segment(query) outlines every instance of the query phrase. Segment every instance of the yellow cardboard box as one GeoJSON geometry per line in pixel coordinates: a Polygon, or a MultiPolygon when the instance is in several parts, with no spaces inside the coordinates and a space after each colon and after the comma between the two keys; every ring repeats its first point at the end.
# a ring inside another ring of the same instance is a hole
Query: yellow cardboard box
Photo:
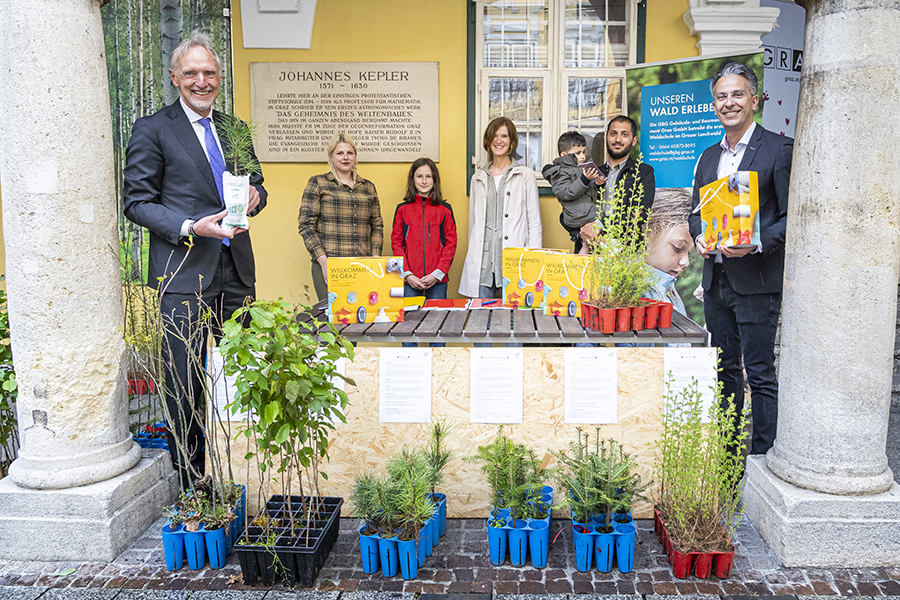
{"type": "Polygon", "coordinates": [[[715,254],[720,253],[720,247],[743,248],[760,244],[759,225],[759,208],[758,175],[752,171],[740,171],[702,187],[700,191],[700,201],[694,212],[700,211],[703,238],[709,251],[715,254]]]}
{"type": "Polygon", "coordinates": [[[544,288],[547,292],[544,314],[555,316],[571,316],[580,318],[581,312],[581,302],[587,299],[588,294],[589,276],[588,270],[591,258],[587,255],[563,254],[548,254],[545,259],[544,278],[544,288]]]}
{"type": "Polygon", "coordinates": [[[402,321],[404,304],[403,293],[403,257],[373,257],[333,258],[329,257],[327,261],[328,279],[328,318],[331,323],[344,324],[402,321]]]}
{"type": "Polygon", "coordinates": [[[544,310],[546,295],[544,283],[545,261],[548,256],[563,253],[565,250],[529,248],[504,248],[502,269],[503,281],[503,302],[505,306],[523,309],[537,309],[544,310]]]}

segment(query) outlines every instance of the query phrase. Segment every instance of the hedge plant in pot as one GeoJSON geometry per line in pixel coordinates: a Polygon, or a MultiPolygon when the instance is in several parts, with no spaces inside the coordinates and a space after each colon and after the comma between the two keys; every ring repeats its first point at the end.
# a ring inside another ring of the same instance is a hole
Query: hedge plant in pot
{"type": "MultiPolygon", "coordinates": [[[[247,421],[240,434],[252,440],[254,449],[245,456],[254,460],[260,471],[260,499],[269,482],[277,475],[282,494],[271,496],[260,511],[285,521],[285,531],[281,532],[275,550],[285,569],[284,577],[289,584],[311,585],[337,537],[342,499],[321,497],[318,486],[321,462],[328,459],[328,439],[336,421],[343,421],[348,396],[335,383],[336,377],[354,383],[337,371],[337,363],[341,358],[354,359],[353,347],[331,324],[299,318],[308,307],[277,301],[258,300],[235,311],[233,318],[222,325],[225,336],[220,346],[225,362],[225,373],[235,377],[235,398],[227,407],[234,413],[247,413],[247,421]]],[[[245,582],[252,585],[261,573],[266,584],[266,556],[250,550],[266,536],[262,531],[249,531],[239,553],[245,582]]]]}
{"type": "Polygon", "coordinates": [[[734,552],[733,543],[736,528],[742,516],[739,483],[743,473],[742,452],[748,434],[744,429],[748,411],[738,415],[732,397],[723,400],[720,383],[713,390],[710,406],[706,409],[696,380],[682,390],[674,389],[671,374],[667,383],[666,410],[663,416],[663,432],[655,447],[655,469],[660,483],[656,501],[655,525],[673,568],[676,577],[687,577],[693,569],[698,578],[707,578],[713,571],[720,578],[730,575],[734,552]]]}
{"type": "Polygon", "coordinates": [[[260,172],[260,166],[253,150],[253,137],[256,127],[230,115],[223,115],[215,124],[221,140],[225,161],[235,172],[223,172],[223,199],[227,212],[222,225],[237,228],[249,228],[247,213],[249,207],[250,177],[260,172]]]}
{"type": "Polygon", "coordinates": [[[523,566],[529,547],[531,547],[532,564],[537,567],[545,567],[548,545],[541,542],[549,534],[549,510],[544,511],[535,504],[547,505],[546,495],[552,503],[552,488],[543,486],[545,471],[533,450],[522,444],[515,443],[506,435],[501,424],[492,443],[478,448],[477,454],[467,460],[480,462],[491,487],[491,508],[488,520],[489,551],[492,564],[499,565],[505,563],[507,546],[513,566],[523,566]],[[533,527],[534,517],[539,513],[547,515],[533,527]]]}
{"type": "Polygon", "coordinates": [[[589,305],[598,312],[597,329],[610,334],[613,330],[628,331],[633,327],[630,308],[642,306],[641,298],[652,288],[652,277],[650,268],[646,261],[646,249],[644,224],[648,216],[640,202],[644,193],[640,177],[636,177],[631,188],[627,189],[622,185],[617,186],[607,212],[599,210],[595,230],[599,232],[589,245],[592,258],[587,269],[589,305]],[[615,324],[611,319],[613,310],[617,311],[615,324]]]}
{"type": "MultiPolygon", "coordinates": [[[[174,416],[184,424],[196,418],[205,439],[206,470],[202,477],[187,459],[191,454],[191,445],[187,437],[187,427],[177,428],[171,432],[172,444],[169,449],[172,454],[179,454],[187,474],[182,482],[183,490],[179,500],[166,510],[171,518],[167,526],[170,532],[179,520],[183,523],[183,540],[189,568],[196,570],[203,568],[208,557],[211,568],[221,568],[239,533],[237,515],[242,514],[244,503],[244,488],[233,483],[230,441],[228,435],[221,441],[214,434],[216,429],[224,426],[216,408],[214,384],[207,371],[203,356],[188,352],[188,368],[194,370],[201,387],[195,391],[193,385],[184,385],[176,380],[175,385],[180,387],[176,394],[191,398],[194,393],[200,393],[204,401],[209,398],[207,411],[196,411],[192,414],[170,415],[167,403],[161,402],[166,419],[171,422],[174,416]]],[[[169,332],[188,347],[202,347],[212,334],[212,316],[207,310],[197,318],[197,326],[169,332]]],[[[145,364],[146,372],[161,369],[156,351],[149,350],[136,355],[136,364],[145,364]]],[[[151,319],[145,324],[147,339],[162,338],[163,320],[151,319]]],[[[174,551],[176,555],[167,558],[167,564],[177,564],[177,550],[171,545],[164,544],[164,551],[174,551]]]]}

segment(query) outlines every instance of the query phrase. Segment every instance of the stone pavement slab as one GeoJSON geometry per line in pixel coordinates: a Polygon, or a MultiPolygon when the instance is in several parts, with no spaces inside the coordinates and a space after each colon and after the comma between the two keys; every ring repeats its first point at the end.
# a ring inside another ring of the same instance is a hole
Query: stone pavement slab
{"type": "Polygon", "coordinates": [[[214,600],[491,600],[593,600],[662,600],[661,596],[688,596],[693,600],[744,600],[750,596],[787,597],[826,595],[894,597],[900,600],[900,567],[823,569],[780,568],[769,549],[747,520],[737,530],[735,567],[729,579],[675,579],[652,528],[652,521],[638,521],[634,572],[628,573],[591,571],[583,573],[575,569],[570,527],[561,520],[552,521],[551,545],[547,568],[492,566],[488,558],[485,521],[480,519],[450,519],[447,532],[413,580],[362,573],[356,519],[342,519],[339,538],[311,588],[245,586],[236,555],[232,554],[222,569],[213,569],[166,571],[161,545],[162,519],[149,528],[131,547],[110,563],[0,561],[0,600],[214,600]]]}

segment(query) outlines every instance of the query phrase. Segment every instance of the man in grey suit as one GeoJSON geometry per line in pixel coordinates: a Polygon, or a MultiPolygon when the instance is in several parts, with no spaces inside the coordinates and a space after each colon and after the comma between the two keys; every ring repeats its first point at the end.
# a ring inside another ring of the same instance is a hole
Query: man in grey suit
{"type": "MultiPolygon", "coordinates": [[[[214,330],[246,301],[255,298],[255,264],[248,230],[223,227],[220,222],[226,216],[222,196],[222,172],[228,168],[216,126],[229,117],[212,110],[221,86],[221,63],[207,36],[195,32],[172,52],[170,76],[181,97],[178,101],[150,116],[138,119],[134,124],[124,171],[124,208],[127,218],[150,230],[149,284],[158,290],[165,332],[163,347],[170,454],[184,489],[206,470],[203,433],[204,397],[202,383],[205,363],[206,329],[198,326],[202,309],[211,308],[214,330]]],[[[267,204],[262,174],[251,176],[249,213],[252,217],[267,204]]]]}
{"type": "Polygon", "coordinates": [[[756,74],[743,64],[729,63],[718,72],[711,84],[715,112],[726,132],[723,140],[704,151],[696,166],[692,203],[695,210],[700,203],[700,187],[739,171],[754,171],[758,173],[760,245],[743,248],[721,248],[721,256],[712,255],[704,240],[700,216],[693,211],[689,219],[690,230],[698,251],[705,258],[702,282],[706,325],[712,336],[712,344],[721,349],[719,381],[723,384],[723,394],[726,399],[733,394],[738,412],[744,408],[743,360],[752,394],[752,412],[753,431],[750,454],[763,454],[773,445],[776,433],[778,384],[775,371],[774,344],[782,297],[788,195],[792,160],[793,139],[770,132],[754,122],[753,115],[758,103],[756,74]]]}

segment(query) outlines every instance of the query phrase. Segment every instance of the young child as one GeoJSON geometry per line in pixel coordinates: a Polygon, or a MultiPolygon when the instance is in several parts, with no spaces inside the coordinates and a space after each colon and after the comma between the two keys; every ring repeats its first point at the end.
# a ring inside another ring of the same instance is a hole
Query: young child
{"type": "Polygon", "coordinates": [[[593,166],[586,168],[579,166],[585,161],[586,141],[584,136],[575,131],[570,131],[561,135],[558,141],[559,158],[542,168],[542,174],[550,182],[554,194],[562,206],[560,222],[569,233],[572,240],[575,244],[574,252],[578,254],[582,246],[582,239],[579,232],[583,226],[595,220],[597,210],[596,206],[598,187],[604,185],[605,181],[597,168],[593,166]]]}
{"type": "MultiPolygon", "coordinates": [[[[405,197],[395,211],[391,239],[393,255],[404,257],[404,297],[423,296],[429,299],[443,299],[447,298],[448,273],[457,245],[457,234],[452,208],[443,200],[438,169],[433,160],[423,157],[414,161],[409,170],[405,197]]],[[[415,342],[403,345],[415,346],[415,342]]]]}
{"type": "Polygon", "coordinates": [[[657,191],[647,224],[647,256],[646,261],[652,268],[656,283],[646,296],[656,300],[672,302],[676,311],[686,316],[683,302],[675,288],[675,280],[689,264],[689,251],[694,245],[689,232],[688,221],[691,205],[691,190],[687,188],[661,188],[657,191]]]}

